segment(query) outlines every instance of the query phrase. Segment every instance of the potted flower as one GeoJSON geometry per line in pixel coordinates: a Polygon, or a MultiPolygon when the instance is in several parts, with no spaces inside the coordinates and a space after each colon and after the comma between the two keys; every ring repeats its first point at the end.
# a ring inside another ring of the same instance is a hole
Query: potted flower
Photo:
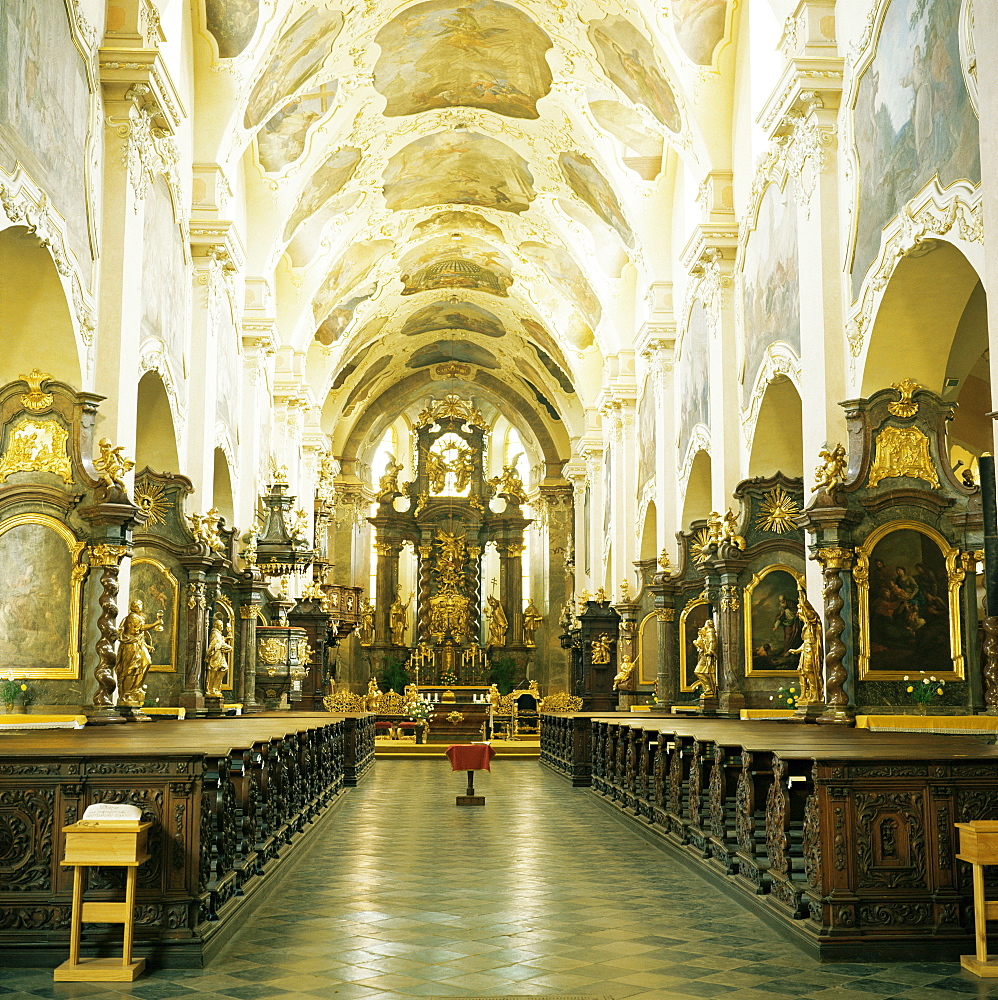
{"type": "Polygon", "coordinates": [[[10,672],[7,677],[0,682],[0,699],[4,706],[5,714],[12,713],[16,704],[20,704],[26,708],[33,703],[34,695],[26,681],[16,680],[10,672]]]}
{"type": "Polygon", "coordinates": [[[775,701],[777,705],[773,706],[783,710],[785,705],[786,708],[792,710],[796,709],[798,694],[796,687],[792,686],[787,687],[781,686],[777,691],[775,695],[770,695],[770,701],[775,701]]]}
{"type": "Polygon", "coordinates": [[[415,739],[416,743],[423,743],[428,726],[433,717],[433,711],[430,704],[420,700],[410,704],[408,708],[408,718],[417,723],[415,731],[415,739]]]}
{"type": "Polygon", "coordinates": [[[920,714],[926,714],[928,706],[936,697],[944,696],[945,680],[938,679],[933,675],[913,680],[906,674],[903,679],[906,684],[906,692],[910,695],[917,706],[920,714]]]}

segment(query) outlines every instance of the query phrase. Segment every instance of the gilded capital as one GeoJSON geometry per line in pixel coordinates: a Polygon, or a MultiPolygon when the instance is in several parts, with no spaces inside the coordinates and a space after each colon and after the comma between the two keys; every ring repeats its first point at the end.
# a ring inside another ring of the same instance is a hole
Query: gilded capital
{"type": "Polygon", "coordinates": [[[823,569],[837,572],[851,568],[854,554],[851,549],[834,546],[819,548],[815,554],[815,559],[822,565],[823,569]]]}
{"type": "Polygon", "coordinates": [[[105,567],[118,566],[128,551],[126,546],[104,543],[93,545],[91,551],[91,564],[105,567]]]}

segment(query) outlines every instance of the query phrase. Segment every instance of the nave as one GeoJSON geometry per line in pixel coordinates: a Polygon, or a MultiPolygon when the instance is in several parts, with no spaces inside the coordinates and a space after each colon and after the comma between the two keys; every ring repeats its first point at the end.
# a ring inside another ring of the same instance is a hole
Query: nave
{"type": "Polygon", "coordinates": [[[131,984],[52,984],[50,970],[6,970],[0,990],[4,1000],[80,996],[95,1000],[126,996],[199,1000],[394,1000],[401,997],[489,997],[515,996],[663,999],[723,996],[728,1000],[821,996],[822,1000],[860,1000],[874,996],[934,1000],[963,996],[998,996],[998,988],[965,973],[955,963],[818,965],[716,889],[626,828],[585,789],[574,789],[536,763],[499,761],[492,772],[476,774],[476,784],[488,798],[485,809],[456,809],[453,800],[465,780],[441,759],[380,762],[361,785],[348,791],[330,823],[301,855],[224,953],[203,970],[158,970],[131,984]]]}

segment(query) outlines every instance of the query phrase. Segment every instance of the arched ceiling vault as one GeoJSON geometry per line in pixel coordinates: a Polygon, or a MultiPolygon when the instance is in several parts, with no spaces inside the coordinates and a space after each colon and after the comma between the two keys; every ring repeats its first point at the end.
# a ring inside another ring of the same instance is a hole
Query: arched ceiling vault
{"type": "Polygon", "coordinates": [[[434,381],[426,372],[450,361],[469,368],[469,386],[529,412],[547,460],[563,458],[599,388],[581,383],[581,365],[630,345],[631,332],[616,320],[622,292],[638,273],[646,282],[659,279],[666,206],[681,162],[697,176],[710,169],[707,121],[717,89],[716,64],[732,30],[728,0],[712,0],[714,25],[691,41],[678,0],[518,0],[427,0],[417,3],[377,0],[200,0],[196,159],[221,164],[232,184],[245,192],[249,273],[290,276],[278,286],[281,338],[297,351],[322,356],[308,365],[326,426],[354,428],[339,442],[349,451],[363,422],[405,387],[434,381]]]}

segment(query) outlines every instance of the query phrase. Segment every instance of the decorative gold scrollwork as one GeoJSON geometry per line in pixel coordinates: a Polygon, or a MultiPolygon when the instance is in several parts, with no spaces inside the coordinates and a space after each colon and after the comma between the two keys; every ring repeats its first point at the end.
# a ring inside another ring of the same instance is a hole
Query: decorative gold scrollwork
{"type": "Polygon", "coordinates": [[[28,384],[30,391],[20,397],[21,403],[24,408],[33,412],[41,412],[51,407],[53,400],[53,394],[42,391],[42,385],[52,379],[50,374],[41,372],[38,368],[34,368],[27,374],[23,374],[18,377],[28,384]]]}
{"type": "Polygon", "coordinates": [[[877,437],[875,458],[868,479],[868,486],[873,488],[886,478],[906,477],[924,480],[938,489],[940,482],[929,452],[929,440],[925,433],[916,427],[898,427],[890,426],[884,428],[877,437]]]}
{"type": "Polygon", "coordinates": [[[10,433],[6,450],[0,461],[0,481],[17,472],[48,472],[58,476],[68,485],[73,484],[73,475],[68,450],[68,431],[55,419],[40,420],[29,418],[20,422],[10,433]]]}
{"type": "Polygon", "coordinates": [[[888,404],[889,413],[902,418],[912,418],[918,411],[918,404],[913,401],[914,392],[923,387],[919,383],[909,378],[899,382],[893,383],[891,387],[899,392],[900,400],[888,404]]]}

